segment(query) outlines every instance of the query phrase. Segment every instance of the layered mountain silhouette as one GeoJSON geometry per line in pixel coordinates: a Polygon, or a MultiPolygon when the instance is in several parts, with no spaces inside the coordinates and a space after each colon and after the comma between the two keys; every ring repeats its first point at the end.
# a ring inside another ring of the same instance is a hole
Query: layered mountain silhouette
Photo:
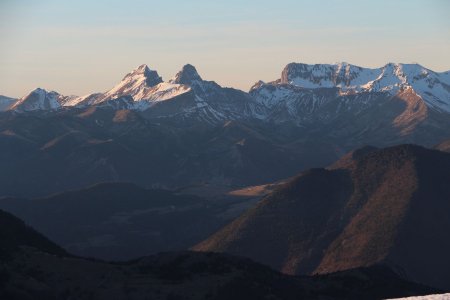
{"type": "Polygon", "coordinates": [[[449,88],[449,72],[434,72],[419,65],[389,64],[379,69],[367,69],[343,63],[332,65],[309,65],[293,63],[286,66],[279,79],[269,83],[259,82],[248,92],[222,87],[213,81],[204,80],[193,65],[186,65],[172,79],[165,81],[153,70],[144,64],[132,71],[110,90],[83,96],[66,96],[38,88],[20,99],[1,100],[6,111],[0,113],[0,144],[3,154],[0,158],[0,188],[2,195],[34,197],[86,186],[105,181],[125,181],[148,187],[158,186],[172,188],[204,182],[212,184],[238,187],[268,183],[292,176],[307,168],[328,165],[347,152],[368,144],[381,147],[404,143],[433,146],[450,137],[449,88]]]}
{"type": "Polygon", "coordinates": [[[239,299],[362,299],[374,299],[429,294],[437,290],[405,280],[387,268],[382,266],[368,269],[360,269],[326,276],[304,277],[292,277],[281,274],[251,260],[222,254],[182,252],[166,253],[147,257],[124,263],[110,263],[71,256],[63,250],[10,214],[0,211],[0,298],[5,299],[63,299],[67,298],[86,299],[239,299]]]}
{"type": "Polygon", "coordinates": [[[366,147],[348,154],[328,169],[312,169],[304,172],[269,195],[255,207],[194,248],[198,251],[211,251],[231,253],[246,256],[289,274],[323,274],[384,263],[390,266],[413,280],[449,290],[450,274],[450,242],[448,235],[450,220],[447,215],[450,210],[450,154],[413,145],[402,145],[384,149],[366,147]]]}
{"type": "Polygon", "coordinates": [[[25,298],[32,294],[49,299],[75,295],[79,298],[109,298],[119,291],[124,296],[155,298],[158,292],[146,288],[157,285],[162,299],[198,298],[198,286],[209,286],[201,296],[220,300],[219,293],[233,299],[233,290],[242,298],[270,296],[281,299],[305,297],[376,298],[406,295],[417,287],[394,275],[400,273],[410,280],[445,289],[449,288],[450,269],[448,232],[450,221],[446,214],[450,208],[449,198],[450,72],[435,72],[419,65],[390,63],[378,69],[363,68],[345,63],[312,65],[293,63],[286,66],[277,80],[257,83],[247,92],[221,86],[202,77],[194,66],[186,65],[169,81],[145,64],[127,74],[110,90],[82,96],[69,96],[39,88],[19,99],[0,97],[0,197],[0,207],[16,214],[74,254],[114,259],[141,256],[161,250],[181,250],[203,240],[193,250],[223,252],[246,256],[291,275],[308,274],[316,277],[293,278],[227,254],[183,253],[167,254],[121,264],[111,264],[76,258],[11,216],[0,214],[14,234],[2,231],[2,259],[9,259],[0,278],[8,297],[25,298]],[[176,192],[195,185],[226,190],[274,182],[302,173],[282,184],[255,207],[230,222],[251,204],[242,199],[234,202],[210,201],[176,192]],[[243,285],[255,287],[246,296],[243,285]],[[85,189],[98,182],[113,182],[85,189]],[[130,285],[123,285],[124,278],[132,278],[130,285]],[[411,142],[420,145],[392,146],[411,142]],[[176,286],[166,281],[178,281],[176,286]]]}
{"type": "Polygon", "coordinates": [[[185,250],[203,240],[239,215],[256,202],[247,197],[231,197],[221,200],[205,199],[191,195],[185,195],[161,189],[144,189],[132,184],[122,183],[106,183],[79,190],[70,191],[38,199],[0,198],[0,208],[15,214],[73,254],[109,260],[125,260],[165,251],[176,251],[185,250]]]}
{"type": "MultiPolygon", "coordinates": [[[[142,65],[129,73],[117,85],[107,92],[90,94],[81,97],[61,95],[55,92],[48,92],[39,88],[17,101],[12,105],[2,105],[3,109],[17,112],[50,111],[99,105],[116,107],[115,100],[123,102],[123,97],[129,96],[126,108],[143,112],[149,117],[182,119],[186,121],[199,121],[215,124],[230,120],[255,120],[274,123],[292,123],[301,127],[336,125],[350,118],[357,123],[366,122],[365,131],[372,131],[376,127],[393,125],[391,130],[408,136],[417,128],[425,127],[429,130],[434,129],[432,123],[447,117],[450,112],[450,72],[438,73],[417,64],[406,64],[390,63],[378,69],[369,69],[345,63],[331,65],[323,64],[310,65],[297,63],[290,63],[283,69],[280,79],[267,83],[260,81],[251,88],[249,93],[229,88],[223,88],[214,82],[203,80],[194,66],[187,64],[170,80],[165,83],[155,70],[151,70],[147,65],[142,65]]],[[[335,135],[346,133],[344,128],[336,128],[335,135]]],[[[362,129],[356,126],[353,133],[358,133],[362,129]]]]}
{"type": "Polygon", "coordinates": [[[307,167],[327,165],[347,151],[365,144],[381,146],[410,142],[431,146],[450,136],[448,112],[448,73],[437,73],[418,65],[389,64],[379,69],[367,69],[346,64],[326,65],[289,64],[283,71],[280,79],[270,83],[259,82],[249,93],[219,86],[216,82],[203,80],[193,65],[187,65],[171,79],[166,82],[156,72],[143,64],[128,74],[111,90],[79,97],[62,95],[39,88],[12,104],[9,98],[6,112],[0,115],[0,143],[7,154],[3,167],[8,174],[3,194],[18,195],[18,190],[13,183],[24,181],[37,187],[27,186],[30,195],[45,194],[108,180],[131,181],[145,186],[156,185],[180,185],[207,180],[223,184],[243,185],[264,183],[290,176],[307,167]],[[26,168],[22,179],[13,175],[20,167],[26,168]],[[53,182],[51,188],[42,182],[43,177],[53,182]],[[277,159],[281,166],[266,165],[277,159]],[[59,170],[54,166],[70,165],[64,170],[59,170]],[[138,170],[130,175],[126,168],[138,170]],[[54,151],[64,153],[64,159],[54,151]],[[167,146],[170,151],[160,150],[167,146]]]}
{"type": "Polygon", "coordinates": [[[176,188],[193,184],[206,183],[229,186],[244,186],[270,182],[294,175],[304,168],[330,163],[338,157],[336,149],[331,142],[314,139],[307,141],[297,139],[304,133],[275,128],[267,124],[232,121],[212,126],[199,123],[188,125],[182,122],[148,118],[136,111],[123,109],[119,110],[108,107],[91,107],[80,109],[47,114],[40,113],[28,114],[0,114],[0,145],[2,152],[0,159],[0,192],[4,196],[36,197],[73,189],[78,189],[101,182],[131,182],[147,188],[158,187],[176,188]]]}

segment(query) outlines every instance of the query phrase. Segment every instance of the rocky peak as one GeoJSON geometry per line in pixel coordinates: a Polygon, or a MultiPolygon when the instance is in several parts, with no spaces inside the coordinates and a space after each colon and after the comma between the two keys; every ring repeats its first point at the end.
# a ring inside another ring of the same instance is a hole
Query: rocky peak
{"type": "Polygon", "coordinates": [[[291,79],[294,77],[300,76],[308,71],[308,65],[301,63],[290,63],[283,69],[281,77],[281,83],[284,84],[290,83],[291,79]]]}
{"type": "Polygon", "coordinates": [[[151,70],[146,64],[142,64],[144,65],[141,65],[130,73],[126,75],[122,81],[142,81],[142,78],[147,87],[151,87],[163,82],[162,78],[158,75],[157,71],[151,70]]]}
{"type": "Polygon", "coordinates": [[[250,89],[250,92],[254,90],[258,89],[264,85],[265,85],[265,82],[261,80],[260,80],[254,84],[250,89]]]}
{"type": "Polygon", "coordinates": [[[202,81],[202,79],[198,73],[195,67],[189,64],[185,64],[187,65],[183,66],[182,70],[177,73],[174,78],[170,81],[171,83],[180,84],[186,84],[188,85],[195,81],[202,81]]]}
{"type": "Polygon", "coordinates": [[[49,92],[46,90],[41,88],[37,88],[29,93],[27,96],[23,97],[16,102],[10,109],[20,112],[42,110],[55,110],[60,108],[61,106],[60,102],[64,100],[64,97],[56,92],[53,91],[49,92]]]}

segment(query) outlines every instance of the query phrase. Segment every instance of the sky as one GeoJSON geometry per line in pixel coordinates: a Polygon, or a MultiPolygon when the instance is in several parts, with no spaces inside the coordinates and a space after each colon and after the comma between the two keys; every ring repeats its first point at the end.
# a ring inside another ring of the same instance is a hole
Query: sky
{"type": "Polygon", "coordinates": [[[120,81],[125,74],[144,63],[168,80],[187,63],[193,64],[205,80],[213,80],[224,86],[248,90],[257,80],[270,81],[279,78],[283,67],[290,62],[315,63],[327,63],[346,62],[366,67],[380,67],[389,62],[417,63],[436,71],[450,71],[450,0],[232,0],[222,1],[200,0],[126,0],[0,0],[0,95],[19,97],[38,87],[56,91],[65,95],[81,95],[108,90],[120,81]]]}

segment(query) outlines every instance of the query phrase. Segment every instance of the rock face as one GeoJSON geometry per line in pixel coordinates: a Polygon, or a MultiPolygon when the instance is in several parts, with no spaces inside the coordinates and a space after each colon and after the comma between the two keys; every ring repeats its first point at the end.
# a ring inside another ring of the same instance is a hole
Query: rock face
{"type": "Polygon", "coordinates": [[[171,81],[170,79],[170,83],[179,84],[185,84],[189,85],[191,84],[195,81],[202,81],[202,79],[198,73],[195,67],[189,64],[188,64],[184,66],[180,72],[179,71],[171,81]]]}
{"type": "Polygon", "coordinates": [[[410,145],[404,145],[380,150],[368,148],[348,155],[329,169],[313,169],[303,173],[268,196],[258,205],[205,241],[196,246],[194,250],[225,252],[246,256],[290,274],[320,274],[385,263],[401,271],[413,280],[449,290],[450,262],[447,254],[450,250],[450,243],[447,233],[450,228],[450,221],[446,214],[450,207],[450,189],[448,185],[450,178],[450,154],[410,145]]]}

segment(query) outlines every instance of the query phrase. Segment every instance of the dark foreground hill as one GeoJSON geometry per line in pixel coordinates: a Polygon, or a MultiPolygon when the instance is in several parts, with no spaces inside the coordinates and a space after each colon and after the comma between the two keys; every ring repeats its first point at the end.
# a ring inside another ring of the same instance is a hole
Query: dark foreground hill
{"type": "Polygon", "coordinates": [[[329,169],[312,169],[301,174],[268,196],[263,201],[208,239],[196,246],[194,250],[224,252],[246,256],[289,274],[323,274],[384,263],[396,269],[415,281],[443,288],[450,289],[450,219],[448,215],[450,211],[450,154],[413,145],[403,145],[385,149],[365,148],[347,155],[329,169]]]}
{"type": "Polygon", "coordinates": [[[29,199],[7,198],[0,199],[0,208],[16,215],[72,253],[78,255],[110,260],[126,260],[163,251],[172,251],[185,250],[204,239],[238,216],[241,212],[255,202],[247,197],[236,197],[219,200],[208,200],[192,195],[184,195],[162,189],[145,189],[129,183],[106,183],[79,190],[66,192],[39,199],[29,199]]]}
{"type": "Polygon", "coordinates": [[[68,256],[67,252],[27,225],[21,220],[11,214],[4,211],[0,210],[0,260],[8,260],[15,252],[19,251],[19,247],[25,246],[37,248],[50,254],[68,256]]]}
{"type": "Polygon", "coordinates": [[[0,242],[2,253],[0,257],[0,298],[12,300],[20,299],[182,299],[375,299],[432,293],[438,291],[424,286],[406,281],[385,267],[375,267],[323,276],[305,277],[293,277],[281,274],[264,266],[246,259],[223,254],[182,252],[159,254],[124,263],[109,263],[70,256],[63,250],[10,214],[0,211],[0,242]]]}

